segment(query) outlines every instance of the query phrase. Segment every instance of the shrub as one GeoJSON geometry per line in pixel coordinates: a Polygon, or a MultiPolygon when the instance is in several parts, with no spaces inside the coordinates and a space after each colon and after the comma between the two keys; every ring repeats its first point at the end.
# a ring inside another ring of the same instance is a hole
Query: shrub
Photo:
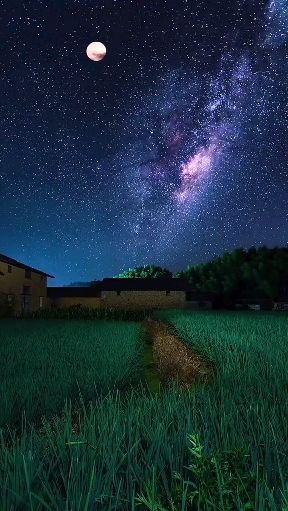
{"type": "Polygon", "coordinates": [[[15,316],[16,309],[17,305],[17,299],[14,293],[12,291],[8,293],[0,292],[0,317],[5,318],[9,318],[15,316]]]}
{"type": "Polygon", "coordinates": [[[133,310],[126,310],[107,308],[95,308],[81,305],[81,303],[67,307],[53,307],[45,308],[32,312],[26,312],[22,311],[20,318],[25,319],[66,319],[76,319],[81,320],[85,319],[94,320],[102,319],[107,320],[136,321],[142,321],[144,318],[153,315],[154,309],[133,310]]]}

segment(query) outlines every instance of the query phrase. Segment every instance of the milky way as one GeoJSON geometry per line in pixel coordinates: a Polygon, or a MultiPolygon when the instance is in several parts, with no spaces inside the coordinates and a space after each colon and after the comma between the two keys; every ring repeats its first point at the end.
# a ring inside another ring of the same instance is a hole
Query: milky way
{"type": "MultiPolygon", "coordinates": [[[[237,184],[237,173],[241,172],[249,181],[252,169],[245,168],[244,154],[238,148],[246,146],[245,154],[256,154],[260,136],[265,134],[265,124],[273,119],[275,105],[273,101],[277,80],[271,61],[280,59],[283,67],[288,63],[276,53],[269,54],[269,49],[277,48],[287,40],[287,33],[284,29],[287,23],[287,6],[284,14],[284,1],[273,1],[267,6],[263,29],[255,46],[239,54],[233,51],[235,37],[230,41],[231,47],[224,52],[217,72],[213,75],[198,73],[197,68],[190,70],[184,69],[172,70],[163,76],[152,92],[144,97],[125,120],[124,132],[129,141],[122,153],[117,155],[116,169],[120,178],[116,185],[123,201],[123,213],[121,219],[121,228],[126,237],[130,235],[134,261],[154,251],[155,257],[168,252],[173,240],[175,249],[178,237],[188,224],[193,245],[192,233],[200,230],[208,219],[215,189],[226,194],[237,184]],[[259,59],[259,50],[261,50],[262,69],[255,65],[259,59]],[[263,65],[263,56],[267,58],[267,66],[263,65]],[[127,211],[124,201],[128,200],[127,211]]],[[[235,207],[241,217],[241,205],[235,198],[235,207]]]]}

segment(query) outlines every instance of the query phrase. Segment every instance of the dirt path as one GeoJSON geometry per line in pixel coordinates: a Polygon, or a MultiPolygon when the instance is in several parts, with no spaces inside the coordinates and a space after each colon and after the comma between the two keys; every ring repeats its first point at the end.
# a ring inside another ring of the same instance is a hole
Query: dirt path
{"type": "Polygon", "coordinates": [[[186,346],[176,337],[172,334],[164,323],[147,318],[140,323],[146,330],[153,347],[153,354],[159,373],[162,386],[168,385],[178,377],[179,386],[186,389],[193,385],[212,381],[213,377],[213,368],[191,349],[186,346]]]}

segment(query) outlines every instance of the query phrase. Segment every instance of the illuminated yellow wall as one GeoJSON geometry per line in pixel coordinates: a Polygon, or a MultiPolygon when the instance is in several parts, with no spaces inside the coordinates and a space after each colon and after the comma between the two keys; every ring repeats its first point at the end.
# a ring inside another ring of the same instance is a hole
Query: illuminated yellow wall
{"type": "Polygon", "coordinates": [[[185,291],[171,291],[167,296],[165,291],[121,291],[119,296],[116,291],[102,291],[101,295],[102,301],[102,307],[121,308],[128,309],[143,308],[147,309],[152,308],[169,309],[185,307],[186,299],[185,291]]]}
{"type": "Polygon", "coordinates": [[[8,264],[0,261],[0,272],[4,273],[4,275],[0,275],[0,292],[7,294],[11,293],[15,294],[16,302],[15,310],[22,310],[22,302],[23,286],[30,286],[30,312],[39,309],[40,305],[40,297],[42,297],[43,309],[47,303],[47,277],[31,271],[31,279],[26,277],[25,276],[25,269],[10,265],[11,269],[11,274],[8,270],[8,264]]]}

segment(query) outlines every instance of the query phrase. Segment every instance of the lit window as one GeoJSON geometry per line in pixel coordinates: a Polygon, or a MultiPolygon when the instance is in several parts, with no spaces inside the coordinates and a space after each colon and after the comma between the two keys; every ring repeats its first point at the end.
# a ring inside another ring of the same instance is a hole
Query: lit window
{"type": "Polygon", "coordinates": [[[43,298],[41,295],[39,298],[39,307],[42,308],[43,306],[43,298]]]}

